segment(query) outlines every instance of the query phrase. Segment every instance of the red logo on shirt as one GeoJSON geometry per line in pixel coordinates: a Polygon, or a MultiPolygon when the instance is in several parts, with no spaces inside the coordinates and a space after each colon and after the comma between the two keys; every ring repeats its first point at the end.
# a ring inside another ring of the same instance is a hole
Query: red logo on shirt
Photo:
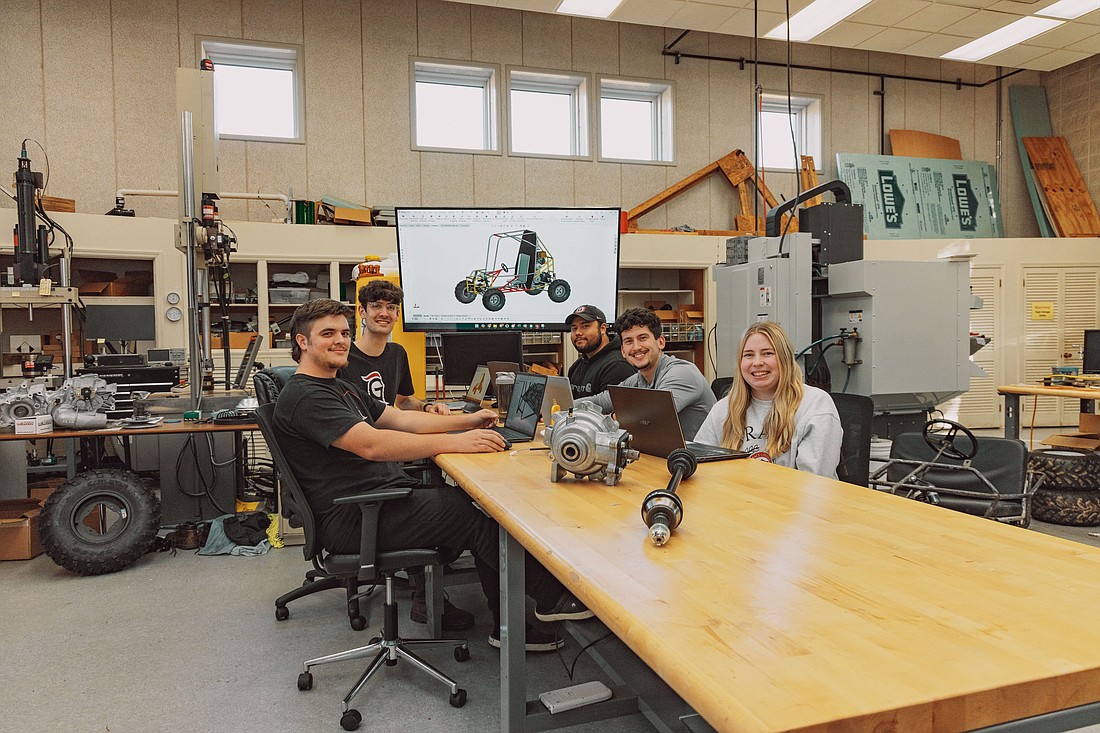
{"type": "Polygon", "coordinates": [[[368,393],[376,399],[384,401],[385,385],[381,374],[377,371],[373,371],[368,374],[360,378],[365,382],[368,393]]]}
{"type": "Polygon", "coordinates": [[[770,455],[764,450],[759,450],[750,455],[750,459],[757,460],[765,462],[772,462],[770,455]]]}

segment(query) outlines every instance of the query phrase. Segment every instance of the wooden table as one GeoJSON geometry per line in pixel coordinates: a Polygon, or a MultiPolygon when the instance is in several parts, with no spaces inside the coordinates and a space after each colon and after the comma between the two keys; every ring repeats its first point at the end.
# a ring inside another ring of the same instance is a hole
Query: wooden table
{"type": "Polygon", "coordinates": [[[1100,388],[1089,388],[1062,386],[1018,385],[1004,385],[997,388],[998,393],[1005,396],[1005,437],[1014,438],[1019,438],[1020,423],[1019,416],[1019,408],[1020,396],[1024,395],[1039,396],[1049,396],[1065,398],[1075,398],[1081,400],[1081,412],[1091,413],[1095,411],[1094,401],[1100,398],[1100,388]]]}
{"type": "Polygon", "coordinates": [[[1100,552],[1095,548],[749,459],[705,464],[677,490],[685,505],[684,521],[664,548],[652,546],[638,512],[645,493],[668,483],[664,462],[647,456],[627,467],[618,487],[573,480],[550,484],[548,453],[522,450],[495,454],[439,456],[436,461],[502,526],[502,730],[523,731],[525,704],[521,546],[531,552],[714,728],[720,731],[962,731],[1084,705],[1063,715],[1079,725],[1100,720],[1100,552]]]}

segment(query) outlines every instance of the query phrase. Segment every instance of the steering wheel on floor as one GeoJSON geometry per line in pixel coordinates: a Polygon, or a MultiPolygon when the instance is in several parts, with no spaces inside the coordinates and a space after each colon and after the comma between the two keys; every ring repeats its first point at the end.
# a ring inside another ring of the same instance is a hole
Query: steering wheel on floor
{"type": "Polygon", "coordinates": [[[934,419],[927,422],[923,430],[923,439],[932,450],[953,459],[965,461],[973,458],[977,451],[977,440],[974,434],[966,427],[956,422],[945,419],[934,419]],[[957,446],[956,440],[960,431],[970,442],[970,451],[964,451],[957,446]]]}

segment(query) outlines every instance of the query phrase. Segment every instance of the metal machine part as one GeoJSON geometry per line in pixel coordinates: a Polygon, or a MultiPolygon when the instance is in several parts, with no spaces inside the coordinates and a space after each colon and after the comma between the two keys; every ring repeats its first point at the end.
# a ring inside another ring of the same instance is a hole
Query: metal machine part
{"type": "Polygon", "coordinates": [[[85,374],[67,379],[60,389],[48,396],[49,408],[55,427],[78,429],[101,428],[107,425],[107,410],[114,408],[114,398],[117,385],[108,383],[98,376],[85,374]]]}
{"type": "Polygon", "coordinates": [[[31,417],[38,414],[46,414],[47,400],[45,386],[41,384],[32,384],[28,381],[23,381],[19,386],[0,396],[0,429],[13,429],[17,419],[31,417]]]}
{"type": "Polygon", "coordinates": [[[671,475],[670,481],[665,489],[653,491],[645,497],[641,509],[641,514],[644,522],[649,529],[649,537],[656,546],[661,546],[667,543],[673,530],[681,523],[683,515],[683,505],[681,499],[675,493],[681,481],[693,475],[698,465],[695,456],[685,449],[678,449],[671,452],[667,459],[667,466],[671,475]]]}
{"type": "Polygon", "coordinates": [[[619,428],[618,424],[611,416],[603,415],[596,406],[581,402],[567,413],[557,412],[551,415],[551,424],[544,430],[544,442],[550,449],[551,467],[550,482],[558,482],[568,473],[572,473],[577,477],[603,482],[610,487],[616,485],[625,466],[639,459],[639,451],[630,448],[630,434],[619,428]]]}

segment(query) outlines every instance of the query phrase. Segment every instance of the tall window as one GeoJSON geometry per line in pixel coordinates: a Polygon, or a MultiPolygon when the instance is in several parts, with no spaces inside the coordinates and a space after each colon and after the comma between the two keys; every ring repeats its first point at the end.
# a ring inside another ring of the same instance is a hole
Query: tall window
{"type": "Polygon", "coordinates": [[[800,155],[812,155],[817,166],[822,162],[822,122],[821,99],[803,96],[791,96],[789,107],[786,93],[763,93],[760,115],[760,162],[762,168],[793,170],[800,169],[800,155]]]}
{"type": "Polygon", "coordinates": [[[600,78],[600,158],[610,160],[669,162],[673,160],[672,86],[665,83],[620,79],[600,78]]]}
{"type": "Polygon", "coordinates": [[[216,125],[220,138],[304,142],[304,111],[301,66],[301,48],[297,46],[217,39],[199,39],[199,55],[213,61],[216,125]]]}
{"type": "Polygon", "coordinates": [[[522,70],[510,70],[509,75],[510,147],[512,153],[572,157],[588,156],[589,143],[588,124],[588,80],[586,76],[522,70]]]}
{"type": "Polygon", "coordinates": [[[497,72],[495,66],[467,65],[437,61],[413,60],[412,65],[414,92],[412,96],[413,108],[414,148],[471,151],[498,151],[497,118],[497,72]]]}

